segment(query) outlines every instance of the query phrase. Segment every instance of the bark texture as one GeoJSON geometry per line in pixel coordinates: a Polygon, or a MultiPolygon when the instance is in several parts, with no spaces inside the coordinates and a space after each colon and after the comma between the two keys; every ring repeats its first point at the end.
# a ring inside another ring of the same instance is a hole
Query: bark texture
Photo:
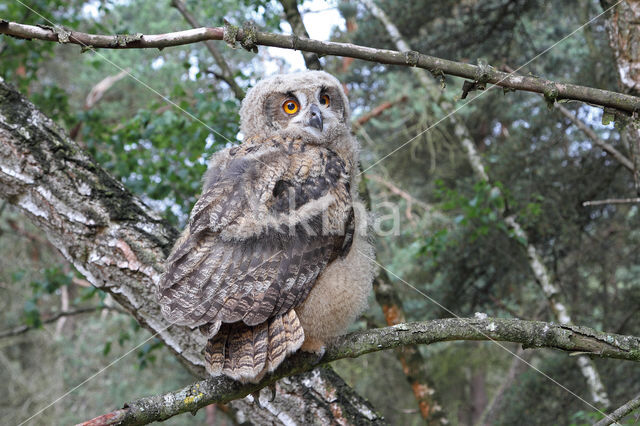
{"type": "MultiPolygon", "coordinates": [[[[156,300],[156,284],[162,271],[162,263],[179,233],[105,171],[52,121],[40,112],[18,92],[0,79],[0,197],[19,207],[32,221],[46,233],[48,239],[87,279],[91,284],[107,292],[143,326],[163,342],[196,377],[206,377],[201,351],[206,341],[198,332],[166,322],[162,316],[156,300]]],[[[321,389],[319,394],[304,393],[305,409],[312,413],[326,412],[334,401],[322,399],[327,393],[321,389]]],[[[269,411],[252,404],[250,409],[246,404],[238,409],[249,419],[266,417],[277,423],[282,422],[269,411]]],[[[303,424],[305,414],[289,404],[281,406],[274,400],[274,409],[289,416],[295,423],[303,424]]],[[[325,382],[342,389],[346,386],[334,374],[325,376],[325,382]]],[[[351,391],[357,403],[352,407],[368,407],[367,402],[351,391]]],[[[368,408],[354,423],[367,420],[370,413],[368,408]]],[[[303,385],[303,378],[291,378],[291,383],[303,385]]],[[[328,411],[336,415],[335,422],[343,420],[338,411],[328,411]]],[[[358,412],[358,408],[342,407],[342,411],[358,412]]]]}
{"type": "MultiPolygon", "coordinates": [[[[617,2],[610,0],[601,0],[602,5],[605,10],[615,5],[607,18],[607,29],[609,36],[609,43],[614,55],[618,72],[619,85],[622,93],[636,96],[640,95],[640,0],[628,0],[617,2]]],[[[636,113],[634,119],[629,120],[621,132],[622,140],[626,143],[632,161],[636,195],[640,196],[640,125],[636,113]]]]}
{"type": "Polygon", "coordinates": [[[607,426],[617,422],[617,421],[622,419],[634,411],[640,408],[640,395],[637,395],[635,398],[629,401],[608,415],[603,419],[594,424],[594,426],[607,426]]]}

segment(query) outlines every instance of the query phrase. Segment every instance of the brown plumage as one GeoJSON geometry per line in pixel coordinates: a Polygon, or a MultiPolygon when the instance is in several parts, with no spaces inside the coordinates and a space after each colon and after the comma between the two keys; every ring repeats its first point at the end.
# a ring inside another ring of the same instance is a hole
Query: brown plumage
{"type": "MultiPolygon", "coordinates": [[[[341,333],[365,306],[373,269],[369,261],[355,255],[353,244],[371,256],[373,251],[361,226],[363,221],[353,211],[358,192],[354,190],[357,144],[343,124],[349,119],[346,98],[336,80],[324,73],[305,73],[320,81],[313,87],[307,86],[295,99],[300,105],[300,114],[286,114],[273,106],[295,96],[293,90],[275,90],[279,76],[262,83],[248,93],[241,110],[243,130],[247,136],[240,146],[229,148],[215,155],[205,176],[202,195],[192,210],[189,223],[166,262],[166,269],[159,284],[161,311],[170,322],[197,328],[206,336],[205,365],[212,375],[225,374],[240,381],[257,381],[266,373],[275,370],[285,357],[301,348],[322,353],[325,338],[341,333]],[[326,93],[335,98],[334,105],[318,103],[326,93]],[[360,273],[352,289],[347,278],[349,273],[360,273]],[[336,315],[331,324],[315,325],[329,315],[336,315]],[[332,282],[322,285],[324,275],[332,282]],[[342,300],[324,300],[341,296],[342,300]],[[311,307],[307,300],[317,300],[311,307]]],[[[298,75],[293,75],[288,84],[297,84],[298,75]]]]}

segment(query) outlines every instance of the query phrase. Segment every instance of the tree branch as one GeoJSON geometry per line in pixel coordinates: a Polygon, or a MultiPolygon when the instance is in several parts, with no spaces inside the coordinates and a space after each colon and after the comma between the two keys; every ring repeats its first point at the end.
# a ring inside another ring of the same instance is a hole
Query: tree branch
{"type": "MultiPolygon", "coordinates": [[[[107,306],[96,306],[92,307],[80,308],[69,311],[62,311],[49,316],[41,321],[44,324],[52,323],[63,317],[79,315],[104,310],[111,310],[126,314],[128,313],[118,308],[107,306]]],[[[26,333],[30,330],[40,328],[35,326],[22,325],[12,329],[3,331],[0,332],[0,338],[11,337],[26,333]]]]}
{"type": "Polygon", "coordinates": [[[632,412],[640,407],[640,394],[633,399],[623,405],[608,415],[603,419],[593,425],[594,426],[607,426],[612,424],[623,418],[632,412]]]}
{"type": "MultiPolygon", "coordinates": [[[[233,74],[225,59],[214,43],[210,40],[204,41],[206,47],[214,58],[221,71],[217,76],[228,84],[234,93],[235,97],[239,100],[243,99],[245,95],[244,90],[238,85],[233,77],[233,74]]],[[[194,28],[202,27],[197,21],[194,16],[189,13],[186,6],[182,0],[172,0],[170,5],[178,10],[189,24],[194,28]]]]}
{"type": "Polygon", "coordinates": [[[560,104],[556,104],[555,107],[579,129],[596,145],[606,152],[613,156],[617,161],[632,172],[634,171],[633,163],[623,154],[614,147],[600,138],[594,131],[579,119],[576,115],[560,104]]]}
{"type": "Polygon", "coordinates": [[[388,109],[399,103],[405,102],[408,98],[405,94],[394,101],[387,101],[382,103],[367,113],[359,117],[355,120],[355,124],[361,126],[367,123],[371,119],[378,116],[388,109]]]}
{"type": "MultiPolygon", "coordinates": [[[[279,0],[284,10],[287,20],[291,26],[293,33],[297,36],[309,39],[310,37],[307,31],[298,7],[297,0],[279,0]]],[[[317,70],[321,70],[322,66],[316,53],[302,51],[303,58],[308,69],[317,70]]]]}
{"type": "Polygon", "coordinates": [[[466,340],[485,341],[492,340],[520,343],[526,348],[550,348],[564,351],[586,353],[606,358],[616,358],[640,362],[640,337],[619,335],[600,332],[586,327],[566,326],[546,322],[490,318],[454,318],[404,324],[354,333],[336,338],[328,344],[324,356],[318,361],[314,355],[300,351],[288,359],[275,372],[256,384],[242,384],[223,376],[206,379],[183,388],[166,394],[143,398],[126,404],[124,408],[90,421],[84,425],[134,425],[163,420],[184,412],[193,412],[212,403],[224,403],[248,395],[274,383],[281,378],[309,370],[318,365],[345,358],[354,358],[365,354],[407,345],[432,344],[437,342],[466,340]],[[99,423],[96,419],[109,419],[99,423]]]}
{"type": "MultiPolygon", "coordinates": [[[[588,126],[571,111],[559,103],[555,103],[554,106],[580,130],[595,144],[603,150],[611,155],[621,164],[632,172],[634,171],[633,163],[623,154],[610,144],[606,142],[598,136],[592,128],[588,126]]],[[[507,72],[515,72],[512,68],[507,65],[503,67],[507,72]]]]}
{"type": "MultiPolygon", "coordinates": [[[[634,96],[593,88],[571,84],[556,82],[540,78],[506,73],[491,67],[482,67],[435,57],[412,51],[401,52],[355,45],[354,44],[323,41],[259,31],[247,31],[234,27],[237,31],[234,41],[252,45],[260,45],[312,52],[322,55],[344,56],[384,64],[416,67],[428,70],[435,74],[445,74],[475,80],[482,74],[483,81],[507,88],[544,94],[556,100],[570,99],[616,109],[630,113],[640,110],[640,98],[634,96]]],[[[225,27],[206,27],[170,33],[154,35],[98,35],[51,27],[35,26],[0,20],[0,33],[20,38],[76,44],[86,47],[118,49],[129,48],[162,48],[187,44],[210,40],[223,40],[225,27]]],[[[228,37],[232,35],[233,32],[227,32],[228,37]]]]}
{"type": "Polygon", "coordinates": [[[626,198],[618,199],[618,198],[598,200],[588,201],[583,202],[582,205],[586,207],[587,206],[591,206],[609,204],[631,204],[640,203],[640,197],[635,198],[626,198]]]}

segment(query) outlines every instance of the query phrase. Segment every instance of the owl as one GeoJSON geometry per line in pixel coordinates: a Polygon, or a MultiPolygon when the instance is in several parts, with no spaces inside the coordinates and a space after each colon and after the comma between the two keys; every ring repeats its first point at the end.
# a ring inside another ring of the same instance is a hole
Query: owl
{"type": "Polygon", "coordinates": [[[267,373],[275,370],[287,356],[300,349],[322,355],[328,338],[342,334],[366,307],[374,272],[374,249],[369,237],[368,214],[359,199],[357,169],[359,146],[351,131],[348,99],[337,79],[321,70],[279,75],[262,80],[247,93],[240,110],[242,143],[213,154],[204,178],[201,195],[191,212],[189,222],[166,261],[166,267],[159,283],[159,299],[163,315],[170,322],[200,330],[207,340],[204,355],[206,369],[213,376],[223,374],[242,382],[257,382],[267,373]]]}

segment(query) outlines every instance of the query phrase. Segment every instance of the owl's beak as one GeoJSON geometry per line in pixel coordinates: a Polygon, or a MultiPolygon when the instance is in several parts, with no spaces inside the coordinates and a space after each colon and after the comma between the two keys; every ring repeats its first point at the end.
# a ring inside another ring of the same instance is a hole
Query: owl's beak
{"type": "Polygon", "coordinates": [[[320,109],[316,104],[312,104],[309,109],[309,114],[307,119],[305,123],[306,126],[310,126],[315,128],[322,132],[323,128],[323,118],[322,113],[320,109]]]}

